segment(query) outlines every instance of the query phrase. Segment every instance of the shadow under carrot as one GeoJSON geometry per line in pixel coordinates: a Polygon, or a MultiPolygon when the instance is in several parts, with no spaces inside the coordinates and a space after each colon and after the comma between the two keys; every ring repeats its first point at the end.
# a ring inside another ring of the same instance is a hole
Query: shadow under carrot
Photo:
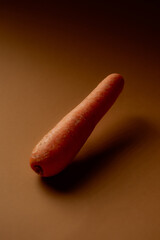
{"type": "Polygon", "coordinates": [[[134,118],[136,119],[131,119],[120,128],[116,136],[113,136],[111,142],[109,142],[107,137],[103,141],[100,148],[95,152],[89,155],[75,161],[59,174],[52,177],[44,178],[40,178],[40,183],[44,186],[48,187],[51,190],[62,192],[68,192],[73,191],[80,187],[88,181],[94,177],[96,177],[96,174],[103,169],[109,167],[110,164],[114,164],[118,161],[123,159],[118,157],[121,155],[126,153],[125,152],[135,148],[143,143],[143,144],[147,141],[152,139],[154,134],[155,134],[155,130],[153,126],[145,120],[138,118],[134,118]]]}

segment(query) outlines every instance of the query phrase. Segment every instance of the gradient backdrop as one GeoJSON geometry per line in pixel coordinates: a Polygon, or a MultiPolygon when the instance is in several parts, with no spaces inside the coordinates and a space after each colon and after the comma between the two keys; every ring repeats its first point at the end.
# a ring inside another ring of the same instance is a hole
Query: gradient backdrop
{"type": "Polygon", "coordinates": [[[0,151],[1,155],[0,194],[0,240],[7,240],[19,239],[24,240],[113,240],[160,240],[160,47],[160,6],[154,1],[49,1],[0,1],[0,151]],[[125,88],[116,103],[99,124],[71,166],[56,177],[47,179],[42,179],[29,168],[29,159],[32,149],[39,139],[85,97],[105,76],[116,71],[125,77],[125,88]]]}

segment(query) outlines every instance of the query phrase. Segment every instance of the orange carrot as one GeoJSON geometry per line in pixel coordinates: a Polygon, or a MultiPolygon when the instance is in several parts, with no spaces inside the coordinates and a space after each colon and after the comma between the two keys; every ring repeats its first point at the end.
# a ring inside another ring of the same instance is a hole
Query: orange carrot
{"type": "Polygon", "coordinates": [[[53,129],[49,131],[35,147],[33,150],[30,161],[30,164],[33,170],[40,175],[45,177],[52,176],[58,173],[64,169],[68,164],[70,164],[78,152],[84,144],[96,125],[113,104],[123,88],[124,81],[121,75],[117,74],[111,74],[102,81],[85,99],[62,119],[53,129]]]}

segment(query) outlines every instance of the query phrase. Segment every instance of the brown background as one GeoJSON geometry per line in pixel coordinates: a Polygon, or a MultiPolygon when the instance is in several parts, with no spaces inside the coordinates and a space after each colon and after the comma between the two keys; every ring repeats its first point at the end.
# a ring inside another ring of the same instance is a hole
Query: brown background
{"type": "Polygon", "coordinates": [[[138,1],[131,4],[123,2],[105,3],[101,1],[93,1],[91,5],[86,1],[74,1],[59,2],[39,1],[15,2],[1,1],[0,6],[0,131],[1,172],[0,177],[0,239],[5,240],[21,239],[50,240],[91,240],[95,239],[120,240],[160,240],[160,114],[159,110],[160,94],[160,72],[159,59],[160,53],[159,44],[160,40],[159,27],[159,6],[153,1],[138,1]],[[125,79],[125,89],[113,107],[99,124],[77,157],[75,163],[56,177],[47,179],[42,179],[29,168],[29,159],[32,149],[40,138],[87,95],[104,77],[113,72],[117,72],[123,75],[125,79]]]}

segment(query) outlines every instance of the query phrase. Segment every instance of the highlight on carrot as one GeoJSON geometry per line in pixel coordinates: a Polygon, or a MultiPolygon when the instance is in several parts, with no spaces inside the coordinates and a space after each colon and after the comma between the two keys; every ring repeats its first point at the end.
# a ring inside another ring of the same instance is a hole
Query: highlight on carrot
{"type": "Polygon", "coordinates": [[[96,125],[113,104],[122,90],[123,89],[124,81],[122,76],[116,73],[108,76],[103,80],[99,84],[85,99],[63,118],[54,128],[50,130],[34,148],[30,159],[30,163],[31,167],[35,172],[41,176],[46,177],[52,176],[57,174],[70,164],[76,155],[84,144],[96,125]]]}

